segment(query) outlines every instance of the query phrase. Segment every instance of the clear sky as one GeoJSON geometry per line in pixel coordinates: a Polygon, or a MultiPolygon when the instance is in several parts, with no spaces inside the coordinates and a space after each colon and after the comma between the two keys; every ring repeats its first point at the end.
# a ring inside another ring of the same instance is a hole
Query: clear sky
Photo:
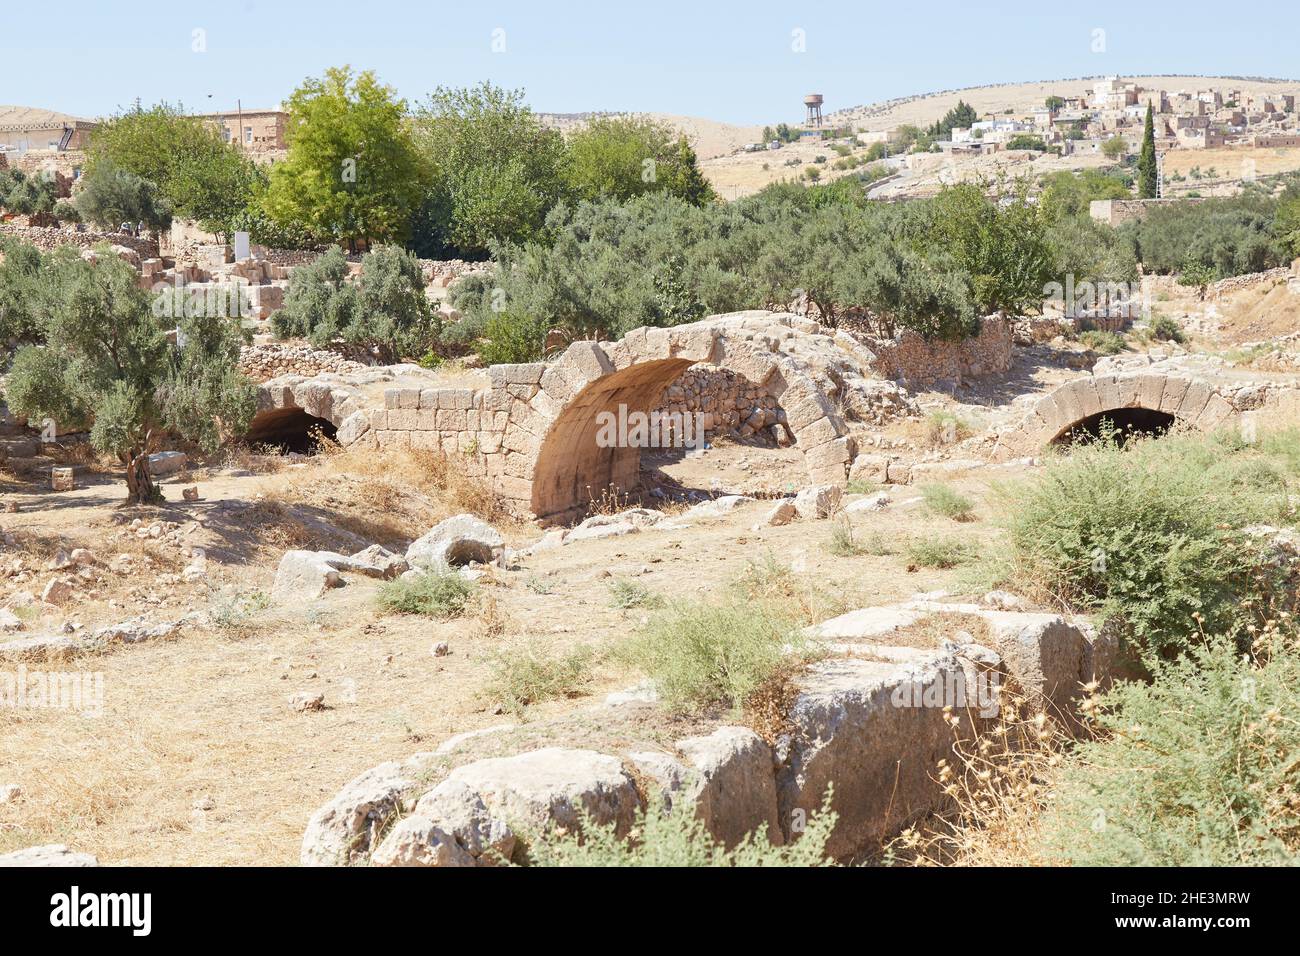
{"type": "Polygon", "coordinates": [[[470,85],[486,78],[499,85],[525,88],[533,108],[551,113],[593,110],[662,111],[748,124],[800,119],[804,92],[823,92],[827,111],[904,95],[975,85],[1109,74],[1192,73],[1294,77],[1300,74],[1294,1],[1266,0],[1239,5],[1099,0],[1090,3],[917,0],[838,2],[615,0],[605,3],[376,0],[230,0],[226,2],[141,4],[136,0],[0,0],[0,103],[48,108],[83,116],[105,115],[137,99],[180,101],[193,110],[275,106],[305,77],[341,63],[371,69],[413,102],[438,85],[470,85]]]}

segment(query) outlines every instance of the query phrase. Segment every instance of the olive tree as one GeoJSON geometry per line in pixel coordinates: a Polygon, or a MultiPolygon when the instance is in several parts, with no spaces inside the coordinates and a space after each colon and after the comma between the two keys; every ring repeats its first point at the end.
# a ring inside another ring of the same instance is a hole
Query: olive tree
{"type": "Polygon", "coordinates": [[[225,316],[192,315],[179,321],[175,344],[169,341],[165,325],[153,315],[147,294],[138,287],[135,270],[114,256],[105,255],[88,262],[67,249],[49,255],[40,280],[39,343],[22,346],[15,354],[6,387],[8,406],[31,421],[52,420],[66,427],[89,427],[92,447],[117,457],[124,466],[129,501],[143,504],[162,499],[149,473],[147,457],[156,434],[165,429],[200,443],[208,451],[246,430],[256,407],[256,387],[236,370],[242,332],[225,316]]]}

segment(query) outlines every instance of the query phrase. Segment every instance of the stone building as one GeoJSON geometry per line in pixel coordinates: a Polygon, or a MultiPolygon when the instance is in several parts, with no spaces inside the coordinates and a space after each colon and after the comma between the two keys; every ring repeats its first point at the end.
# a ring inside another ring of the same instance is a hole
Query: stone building
{"type": "Polygon", "coordinates": [[[21,152],[42,150],[59,151],[84,148],[91,132],[98,126],[97,122],[49,110],[14,106],[0,106],[0,146],[21,152]]]}
{"type": "Polygon", "coordinates": [[[252,152],[262,152],[285,149],[288,113],[280,110],[262,109],[240,109],[229,111],[205,114],[200,114],[200,118],[215,123],[226,142],[235,143],[252,152]]]}

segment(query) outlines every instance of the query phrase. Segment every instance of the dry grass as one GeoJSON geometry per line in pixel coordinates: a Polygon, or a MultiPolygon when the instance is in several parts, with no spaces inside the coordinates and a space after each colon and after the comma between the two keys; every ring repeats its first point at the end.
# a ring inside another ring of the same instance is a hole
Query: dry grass
{"type": "MultiPolygon", "coordinates": [[[[886,848],[886,859],[897,864],[961,866],[1020,866],[1044,864],[1039,820],[1054,795],[1055,783],[1074,738],[1047,714],[1032,711],[1026,699],[1004,685],[999,715],[992,726],[972,739],[966,735],[961,718],[945,708],[946,719],[953,730],[953,759],[941,758],[935,766],[935,777],[954,804],[949,812],[929,816],[900,834],[886,848]]],[[[1089,684],[1079,710],[1086,716],[1097,712],[1096,684],[1089,684]]],[[[1081,732],[1088,733],[1090,726],[1086,719],[1081,732]]]]}
{"type": "Polygon", "coordinates": [[[890,645],[929,649],[940,647],[945,640],[955,640],[959,632],[966,632],[974,642],[988,646],[990,633],[987,621],[979,615],[963,613],[937,612],[923,617],[909,625],[891,632],[881,641],[890,645]]]}

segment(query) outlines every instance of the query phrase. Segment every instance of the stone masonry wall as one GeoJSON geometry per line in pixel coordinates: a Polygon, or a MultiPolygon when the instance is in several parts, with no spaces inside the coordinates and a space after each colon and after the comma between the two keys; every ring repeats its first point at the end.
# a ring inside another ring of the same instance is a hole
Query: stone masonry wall
{"type": "Polygon", "coordinates": [[[68,245],[83,249],[89,249],[102,243],[125,247],[133,250],[142,258],[156,257],[158,253],[157,244],[152,241],[117,233],[79,232],[73,229],[50,227],[25,226],[14,223],[0,223],[0,232],[30,243],[43,251],[50,251],[59,246],[68,245]]]}
{"type": "Polygon", "coordinates": [[[864,340],[876,355],[874,370],[877,374],[913,386],[931,386],[942,383],[957,385],[968,380],[1006,372],[1011,367],[1012,325],[1007,320],[991,316],[982,320],[980,334],[959,341],[929,340],[912,331],[901,332],[892,339],[869,338],[864,340]]]}

